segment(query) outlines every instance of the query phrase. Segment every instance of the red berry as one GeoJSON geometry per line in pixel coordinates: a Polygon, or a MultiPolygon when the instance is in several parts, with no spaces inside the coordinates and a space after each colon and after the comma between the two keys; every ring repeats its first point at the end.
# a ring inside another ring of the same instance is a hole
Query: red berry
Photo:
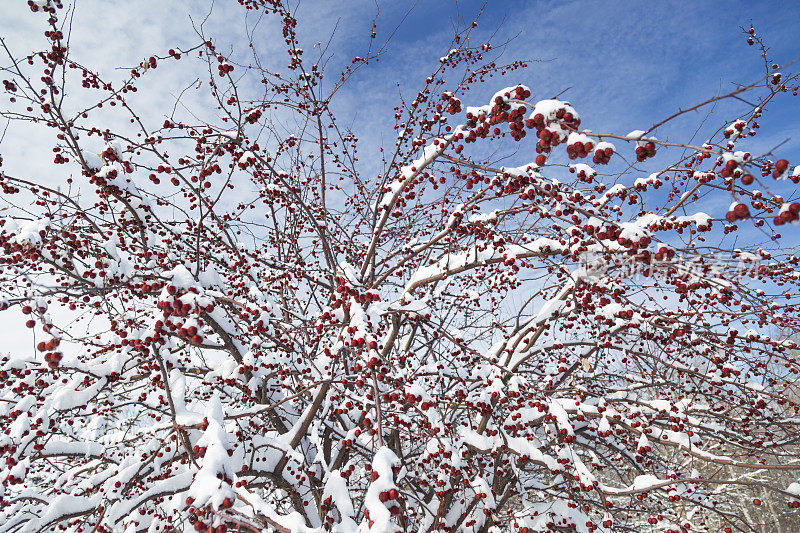
{"type": "Polygon", "coordinates": [[[734,213],[738,219],[745,219],[750,217],[749,209],[748,209],[747,205],[740,203],[735,206],[733,210],[734,213]]]}

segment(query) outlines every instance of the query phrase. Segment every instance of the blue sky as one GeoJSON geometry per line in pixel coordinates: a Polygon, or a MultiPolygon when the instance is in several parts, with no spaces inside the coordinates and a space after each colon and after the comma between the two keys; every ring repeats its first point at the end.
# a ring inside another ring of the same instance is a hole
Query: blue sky
{"type": "MultiPolygon", "coordinates": [[[[588,121],[587,128],[629,131],[650,124],[683,106],[690,105],[732,87],[731,82],[751,82],[763,73],[763,64],[755,48],[747,45],[738,28],[752,22],[766,40],[779,63],[794,59],[800,52],[797,42],[797,30],[800,26],[800,2],[675,2],[511,1],[487,2],[479,29],[486,36],[504,24],[498,35],[515,37],[503,59],[517,59],[546,60],[508,78],[510,83],[519,81],[530,86],[537,97],[546,97],[572,87],[564,94],[588,121]]],[[[393,41],[391,58],[378,69],[402,75],[431,64],[446,49],[451,19],[456,17],[456,2],[421,0],[393,41]]],[[[470,0],[458,3],[458,12],[466,19],[479,10],[483,2],[470,0]]],[[[405,6],[401,1],[385,14],[384,27],[390,27],[405,6]]],[[[797,118],[786,110],[773,113],[780,122],[782,131],[797,118]]],[[[487,83],[484,95],[491,95],[498,87],[487,83]]]]}
{"type": "MultiPolygon", "coordinates": [[[[523,1],[488,1],[419,0],[393,38],[385,58],[360,72],[337,100],[344,121],[358,123],[371,138],[387,133],[384,120],[397,100],[396,80],[407,94],[419,87],[426,73],[448,49],[453,20],[468,22],[484,6],[477,35],[486,39],[499,28],[495,42],[514,37],[502,59],[508,62],[518,59],[542,60],[502,81],[494,79],[474,93],[478,104],[503,86],[521,82],[533,88],[534,98],[545,98],[571,87],[564,95],[584,117],[584,125],[596,131],[626,132],[649,125],[678,109],[732,87],[731,82],[751,82],[764,71],[756,48],[747,46],[737,27],[754,23],[780,64],[800,54],[796,36],[800,23],[800,1],[735,2],[523,1]],[[368,103],[360,96],[370,93],[368,103]]],[[[79,56],[111,73],[113,67],[135,63],[155,52],[196,42],[188,16],[199,22],[211,3],[204,0],[189,2],[154,0],[77,0],[73,44],[79,56]],[[100,21],[95,14],[107,13],[100,21]]],[[[378,8],[378,40],[394,28],[414,3],[365,0],[302,0],[298,6],[299,32],[309,56],[316,41],[326,41],[338,21],[332,48],[337,51],[332,66],[346,64],[352,56],[363,53],[369,26],[378,8]]],[[[0,32],[19,52],[42,45],[42,25],[29,14],[25,0],[3,1],[0,12],[0,32]]],[[[234,0],[217,0],[206,29],[223,48],[246,53],[242,12],[234,0]]],[[[286,63],[276,25],[263,22],[255,36],[266,58],[273,52],[279,65],[286,63]]],[[[769,118],[775,131],[789,131],[798,114],[792,108],[776,106],[769,118]]],[[[172,80],[163,78],[159,81],[172,92],[172,80]]],[[[734,104],[731,113],[745,109],[734,104]]]]}
{"type": "MultiPolygon", "coordinates": [[[[547,98],[568,89],[561,98],[570,101],[583,117],[583,126],[598,132],[627,133],[635,129],[644,129],[677,111],[734,88],[736,83],[751,83],[765,74],[764,64],[756,47],[748,46],[739,27],[753,25],[769,46],[771,57],[781,65],[800,56],[796,33],[800,25],[800,2],[741,2],[517,1],[462,1],[420,0],[407,16],[411,2],[379,2],[378,30],[380,41],[406,16],[380,62],[360,71],[334,102],[340,121],[352,125],[367,145],[382,142],[385,147],[392,144],[392,107],[398,103],[397,82],[405,95],[413,95],[450,46],[453,24],[468,24],[483,7],[476,38],[487,39],[496,32],[494,42],[513,39],[503,52],[502,61],[532,60],[530,67],[500,79],[492,78],[463,101],[467,105],[483,105],[497,89],[522,82],[534,92],[532,100],[547,98]]],[[[336,21],[340,21],[333,41],[336,52],[332,65],[363,53],[367,31],[376,12],[375,3],[358,1],[335,4],[304,1],[298,6],[299,32],[307,52],[316,41],[326,41],[336,21]]],[[[790,136],[799,117],[796,99],[786,98],[769,108],[761,123],[768,124],[749,146],[764,153],[782,142],[782,156],[791,160],[799,148],[798,138],[790,136]]],[[[731,99],[717,105],[707,127],[694,140],[699,141],[750,108],[746,104],[731,99]]],[[[655,132],[660,139],[688,142],[687,131],[693,131],[711,107],[700,113],[690,113],[655,132]]],[[[726,208],[730,198],[719,198],[726,208]]],[[[370,147],[362,146],[362,156],[370,147]]]]}
{"type": "MultiPolygon", "coordinates": [[[[485,4],[476,36],[485,39],[497,31],[495,42],[513,38],[502,56],[503,62],[524,59],[535,61],[525,70],[490,80],[463,99],[466,105],[483,105],[497,89],[522,82],[532,88],[534,101],[562,93],[582,115],[583,126],[597,132],[627,133],[635,129],[645,129],[681,109],[734,89],[736,83],[750,84],[765,74],[765,65],[756,46],[749,46],[739,27],[750,27],[751,21],[770,49],[771,58],[781,65],[800,56],[796,33],[800,25],[800,2],[690,2],[498,1],[485,4]]],[[[395,36],[385,59],[358,73],[349,91],[338,96],[339,120],[353,121],[363,139],[383,139],[384,145],[393,142],[386,124],[398,99],[395,84],[399,82],[405,95],[413,94],[439,57],[448,50],[454,20],[470,21],[483,4],[479,1],[451,2],[420,0],[395,36]]],[[[800,113],[797,98],[787,96],[770,105],[763,118],[761,134],[747,142],[747,148],[760,155],[781,144],[776,155],[796,162],[800,136],[793,135],[800,113]]],[[[737,100],[727,100],[683,116],[654,132],[661,140],[702,143],[723,124],[729,123],[751,107],[737,100]],[[692,140],[694,130],[712,109],[713,113],[692,140]]],[[[378,29],[388,33],[407,12],[409,2],[382,5],[378,29]]],[[[338,34],[342,54],[357,54],[363,45],[364,30],[355,29],[351,35],[338,34]]],[[[708,208],[724,213],[732,199],[727,194],[707,198],[708,208]]],[[[364,8],[350,23],[365,26],[374,14],[374,6],[364,8]]],[[[642,168],[652,173],[653,164],[642,168]]],[[[638,177],[632,172],[626,179],[638,177]]]]}

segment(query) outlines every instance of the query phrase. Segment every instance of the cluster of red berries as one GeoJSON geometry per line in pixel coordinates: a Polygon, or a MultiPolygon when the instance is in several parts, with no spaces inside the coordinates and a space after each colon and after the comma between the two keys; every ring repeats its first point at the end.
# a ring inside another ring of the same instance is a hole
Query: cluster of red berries
{"type": "Polygon", "coordinates": [[[95,184],[99,187],[106,187],[109,181],[113,180],[117,177],[118,173],[116,169],[110,169],[102,175],[98,174],[93,174],[88,183],[95,184]]]}
{"type": "MultiPolygon", "coordinates": [[[[593,156],[593,162],[596,164],[608,164],[614,152],[614,148],[610,145],[603,147],[602,148],[599,144],[593,156]]],[[[602,144],[607,144],[609,143],[600,143],[602,144]]]]}
{"type": "Polygon", "coordinates": [[[114,162],[119,160],[119,157],[116,151],[113,147],[106,147],[101,154],[101,157],[107,162],[114,162]]]}
{"type": "MultiPolygon", "coordinates": [[[[776,161],[774,165],[774,169],[772,172],[772,177],[776,179],[780,177],[787,171],[789,166],[789,162],[785,159],[781,159],[776,161]]],[[[769,167],[766,167],[767,172],[769,167]]]]}
{"type": "Polygon", "coordinates": [[[564,129],[571,130],[576,130],[580,125],[580,119],[574,115],[563,106],[555,112],[555,120],[548,119],[541,113],[537,113],[525,123],[530,128],[536,128],[538,140],[536,147],[537,153],[549,153],[553,147],[557,146],[561,141],[561,133],[564,129]],[[553,124],[557,125],[558,131],[555,127],[548,129],[553,124]]]}
{"type": "MultiPolygon", "coordinates": [[[[200,517],[207,514],[213,517],[213,511],[208,508],[201,509],[191,508],[189,516],[189,522],[192,523],[195,531],[205,533],[227,533],[227,526],[224,524],[213,526],[202,521],[200,517]]],[[[221,504],[219,509],[227,509],[233,507],[233,500],[230,498],[225,498],[221,504]]],[[[187,505],[191,506],[194,502],[194,498],[188,496],[186,500],[187,505]]]]}
{"type": "Polygon", "coordinates": [[[726,139],[731,138],[735,133],[743,131],[746,124],[743,120],[738,120],[730,126],[724,130],[723,134],[726,139]]]}
{"type": "MultiPolygon", "coordinates": [[[[464,143],[469,143],[476,142],[477,138],[486,138],[490,131],[490,126],[484,115],[475,116],[471,113],[467,113],[466,127],[472,129],[465,135],[460,133],[459,136],[463,136],[464,143]]],[[[460,153],[463,149],[463,145],[459,144],[455,149],[456,153],[460,153]]]]}
{"type": "MultiPolygon", "coordinates": [[[[53,351],[60,345],[60,339],[53,337],[48,342],[42,341],[38,342],[36,347],[39,352],[46,352],[44,358],[50,368],[54,369],[58,367],[63,355],[60,351],[53,351]]],[[[33,309],[30,305],[26,305],[21,308],[21,312],[25,315],[29,315],[33,313],[33,309]]],[[[35,327],[36,322],[32,318],[26,321],[26,327],[31,328],[35,327]]],[[[49,332],[51,328],[47,323],[43,326],[44,332],[49,332]]],[[[38,312],[43,313],[46,309],[42,307],[38,307],[38,312]]]]}
{"type": "MultiPolygon", "coordinates": [[[[37,3],[32,0],[28,0],[27,4],[32,12],[37,12],[39,11],[40,7],[37,3]]],[[[47,7],[45,7],[40,8],[47,12],[47,7]]]]}
{"type": "MultiPolygon", "coordinates": [[[[392,517],[393,516],[398,516],[401,512],[400,503],[403,499],[397,488],[391,488],[390,490],[379,492],[379,500],[386,505],[392,517]]],[[[377,472],[373,471],[371,477],[373,481],[379,477],[377,472]]],[[[374,525],[374,521],[370,519],[369,524],[370,529],[374,525]]],[[[364,514],[369,520],[369,511],[365,510],[364,514]]],[[[397,467],[393,467],[393,471],[396,473],[400,469],[397,467]]]]}
{"type": "MultiPolygon", "coordinates": [[[[517,141],[526,136],[524,118],[526,110],[525,106],[519,106],[512,109],[511,100],[523,100],[530,96],[530,91],[523,87],[518,86],[513,93],[509,92],[495,96],[490,109],[488,119],[484,112],[476,116],[471,112],[467,112],[465,127],[469,129],[469,133],[458,133],[455,139],[463,139],[465,143],[476,142],[477,138],[485,138],[490,132],[498,136],[502,133],[498,125],[504,122],[508,122],[512,137],[517,141]]],[[[442,99],[447,99],[452,108],[454,98],[447,93],[443,93],[442,99]]],[[[460,144],[455,147],[455,153],[460,153],[464,146],[460,144]]],[[[460,109],[460,100],[453,109],[460,109]]]]}
{"type": "Polygon", "coordinates": [[[341,298],[352,297],[357,303],[363,303],[380,300],[380,297],[376,291],[368,291],[361,293],[356,289],[347,285],[346,279],[336,275],[335,280],[337,285],[336,292],[341,295],[341,298]]]}
{"type": "Polygon", "coordinates": [[[736,175],[739,164],[735,159],[729,159],[725,164],[725,165],[720,172],[721,177],[730,177],[736,175]]]}
{"type": "Polygon", "coordinates": [[[50,368],[57,368],[62,358],[62,353],[60,352],[54,351],[60,343],[60,339],[56,338],[53,338],[48,341],[40,341],[37,345],[37,350],[40,352],[47,352],[45,355],[45,360],[50,368]]]}
{"type": "MultiPolygon", "coordinates": [[[[447,107],[446,110],[449,114],[455,114],[461,112],[462,108],[461,101],[450,93],[442,93],[441,99],[446,102],[447,107]]],[[[442,104],[437,104],[436,109],[438,113],[440,113],[445,110],[442,104]]]]}
{"type": "Polygon", "coordinates": [[[63,356],[61,352],[49,352],[45,354],[45,360],[47,363],[49,368],[54,369],[58,367],[61,360],[63,356]]]}
{"type": "Polygon", "coordinates": [[[254,124],[261,118],[262,114],[261,110],[257,109],[255,109],[248,113],[245,118],[245,121],[250,124],[254,124]]]}
{"type": "MultiPolygon", "coordinates": [[[[494,125],[507,122],[509,126],[511,137],[518,141],[525,137],[527,133],[524,128],[524,116],[527,109],[523,106],[511,109],[511,105],[506,102],[502,96],[495,97],[495,104],[492,108],[488,124],[494,125]]],[[[495,127],[493,131],[494,135],[500,135],[501,131],[499,127],[495,127]]]]}
{"type": "Polygon", "coordinates": [[[794,222],[800,220],[800,203],[795,202],[790,204],[789,204],[788,208],[782,211],[779,215],[775,217],[773,221],[775,225],[782,225],[789,222],[794,222]]]}
{"type": "Polygon", "coordinates": [[[729,210],[726,215],[726,220],[732,223],[741,220],[747,219],[751,216],[747,205],[742,203],[735,203],[729,210]]]}
{"type": "Polygon", "coordinates": [[[207,447],[203,446],[194,445],[192,449],[192,450],[195,455],[196,456],[201,458],[204,457],[207,450],[207,447]]]}
{"type": "Polygon", "coordinates": [[[54,41],[58,40],[63,39],[63,34],[60,30],[56,30],[52,31],[49,30],[44,32],[45,37],[49,38],[49,39],[54,41]]]}
{"type": "Polygon", "coordinates": [[[568,145],[566,150],[569,158],[572,159],[581,158],[585,158],[594,148],[594,143],[590,141],[584,142],[577,141],[573,143],[568,145]]]}
{"type": "MultiPolygon", "coordinates": [[[[634,249],[647,247],[651,241],[649,237],[643,236],[638,239],[631,239],[621,236],[622,232],[622,228],[614,226],[603,228],[596,233],[596,237],[601,240],[607,239],[612,241],[616,241],[619,245],[634,249]]],[[[594,227],[588,225],[584,229],[592,228],[592,232],[594,227]]],[[[592,234],[589,230],[586,232],[592,234]]]]}
{"type": "MultiPolygon", "coordinates": [[[[166,288],[170,295],[174,296],[173,301],[163,300],[158,302],[157,307],[162,311],[165,318],[170,316],[179,317],[183,317],[187,316],[194,311],[198,313],[205,312],[211,312],[214,308],[213,304],[204,307],[200,305],[196,307],[189,303],[184,303],[180,298],[184,291],[180,291],[171,285],[166,288]]],[[[171,330],[176,332],[177,336],[190,342],[195,345],[200,345],[203,341],[203,337],[200,333],[197,326],[193,326],[186,327],[182,324],[177,324],[170,322],[165,323],[161,319],[155,322],[155,330],[156,334],[160,335],[164,329],[165,325],[171,330]]],[[[203,324],[202,319],[198,319],[197,324],[202,327],[203,324]]],[[[191,288],[187,291],[197,293],[197,289],[191,288]]]]}
{"type": "Polygon", "coordinates": [[[234,67],[228,63],[223,60],[225,59],[221,56],[217,56],[218,63],[218,72],[220,77],[223,77],[234,70],[234,67]]]}
{"type": "Polygon", "coordinates": [[[23,479],[19,477],[13,475],[9,475],[6,479],[7,484],[10,485],[14,485],[19,484],[23,482],[23,479]]]}
{"type": "Polygon", "coordinates": [[[666,259],[672,259],[675,254],[675,250],[664,246],[662,246],[654,256],[656,260],[662,261],[666,259]]]}
{"type": "MultiPolygon", "coordinates": [[[[371,370],[374,369],[379,369],[383,361],[377,356],[372,356],[367,360],[366,364],[366,368],[371,370]]],[[[358,372],[362,371],[364,367],[360,362],[356,362],[353,366],[353,371],[358,372]]]]}
{"type": "Polygon", "coordinates": [[[654,157],[656,153],[655,144],[651,141],[647,141],[643,143],[638,145],[635,151],[637,161],[642,162],[649,158],[654,157]]]}
{"type": "Polygon", "coordinates": [[[576,167],[571,165],[569,171],[576,174],[580,181],[590,183],[596,175],[595,171],[589,167],[585,165],[579,165],[576,167]]]}

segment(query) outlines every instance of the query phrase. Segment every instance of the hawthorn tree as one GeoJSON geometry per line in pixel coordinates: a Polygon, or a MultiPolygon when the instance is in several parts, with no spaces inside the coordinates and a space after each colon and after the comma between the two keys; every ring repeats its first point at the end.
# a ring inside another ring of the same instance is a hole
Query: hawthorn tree
{"type": "Polygon", "coordinates": [[[0,531],[243,531],[318,532],[750,531],[763,504],[783,511],[782,524],[792,524],[800,501],[797,404],[798,262],[792,235],[781,226],[798,221],[797,170],[777,154],[749,152],[769,105],[797,94],[797,73],[774,65],[752,29],[743,37],[761,49],[766,68],[753,83],[660,118],[652,127],[623,135],[585,127],[576,103],[534,97],[535,89],[513,84],[473,108],[461,103],[501,74],[525,78],[522,62],[500,65],[492,45],[475,38],[475,22],[454,30],[452,45],[412,97],[396,106],[395,143],[359,162],[359,138],[334,119],[334,97],[353,75],[387,52],[371,27],[369,51],[336,76],[324,71],[325,53],[309,60],[299,45],[293,7],[280,0],[240,0],[229,4],[279,19],[288,60],[226,53],[199,29],[197,47],[159,51],[111,81],[71,54],[68,20],[60,0],[31,0],[31,15],[46,21],[45,48],[17,58],[3,39],[4,118],[46,134],[58,187],[20,168],[1,168],[0,298],[11,323],[20,311],[35,336],[35,351],[7,354],[0,364],[0,531]],[[153,73],[188,63],[209,106],[139,111],[131,101],[153,73]],[[659,128],[743,93],[752,104],[701,142],[656,139],[659,128]]]}

